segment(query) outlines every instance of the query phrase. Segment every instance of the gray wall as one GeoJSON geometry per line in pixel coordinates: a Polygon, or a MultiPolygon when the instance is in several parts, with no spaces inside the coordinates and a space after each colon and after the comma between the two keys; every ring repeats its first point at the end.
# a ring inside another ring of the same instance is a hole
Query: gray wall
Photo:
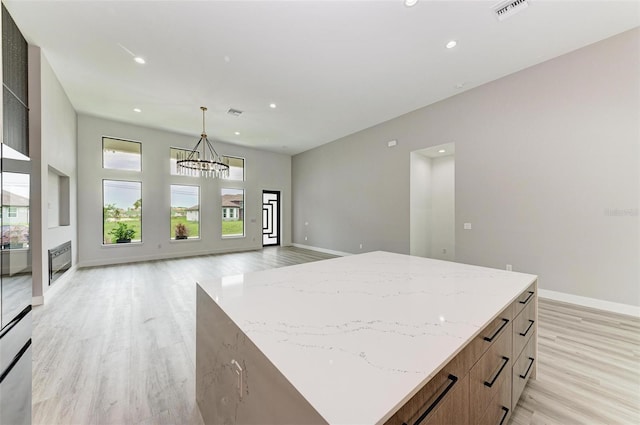
{"type": "Polygon", "coordinates": [[[291,156],[215,142],[214,146],[220,154],[245,158],[245,181],[224,181],[169,175],[170,147],[193,148],[199,137],[198,127],[194,127],[194,136],[187,136],[79,114],[78,123],[78,156],[83,159],[78,164],[78,198],[80,247],[79,266],[85,266],[118,263],[262,248],[262,189],[280,190],[282,206],[281,219],[281,241],[283,245],[291,244],[291,156]],[[102,245],[102,179],[142,181],[142,244],[102,245]],[[170,241],[170,184],[200,185],[200,240],[170,241]],[[102,136],[138,141],[142,143],[142,172],[107,170],[102,168],[102,136]],[[220,191],[221,187],[245,189],[245,237],[221,239],[221,222],[220,191]]]}
{"type": "Polygon", "coordinates": [[[77,115],[61,85],[40,48],[36,46],[29,46],[29,86],[30,154],[32,162],[31,191],[31,241],[33,268],[33,290],[34,302],[39,303],[45,300],[41,298],[48,289],[48,249],[70,240],[73,248],[73,263],[76,264],[78,248],[77,239],[77,205],[76,194],[77,176],[76,139],[77,115]],[[49,171],[51,167],[69,178],[69,226],[49,226],[49,201],[52,195],[51,191],[59,188],[49,186],[49,171]]]}
{"type": "Polygon", "coordinates": [[[444,143],[455,142],[456,261],[499,268],[512,263],[514,270],[539,274],[541,288],[625,304],[640,305],[639,240],[638,208],[639,204],[640,32],[638,28],[506,77],[293,157],[292,172],[294,206],[294,242],[338,251],[359,252],[358,243],[365,245],[363,251],[379,249],[402,253],[409,253],[409,169],[411,151],[444,143]],[[398,139],[397,147],[387,148],[387,140],[398,139]],[[472,222],[473,230],[462,230],[463,222],[472,222]]]}

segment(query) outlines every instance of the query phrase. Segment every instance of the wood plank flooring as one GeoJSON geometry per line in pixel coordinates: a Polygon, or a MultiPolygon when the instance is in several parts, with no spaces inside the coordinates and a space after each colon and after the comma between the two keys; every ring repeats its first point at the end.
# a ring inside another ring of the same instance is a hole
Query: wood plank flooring
{"type": "MultiPolygon", "coordinates": [[[[33,423],[50,425],[65,424],[203,424],[195,400],[195,281],[331,258],[331,255],[290,247],[248,252],[79,269],[47,304],[34,308],[33,351],[33,423]]],[[[531,380],[513,414],[511,424],[640,424],[640,319],[612,314],[544,300],[539,301],[539,355],[538,380],[531,380]]]]}
{"type": "Polygon", "coordinates": [[[512,416],[511,425],[541,424],[640,424],[640,319],[543,299],[539,299],[538,342],[539,346],[537,379],[529,381],[512,416]]]}

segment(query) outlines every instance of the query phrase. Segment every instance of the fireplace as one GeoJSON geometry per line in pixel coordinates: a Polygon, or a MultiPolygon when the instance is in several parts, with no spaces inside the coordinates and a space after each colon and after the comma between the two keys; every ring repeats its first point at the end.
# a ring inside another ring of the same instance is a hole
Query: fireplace
{"type": "Polygon", "coordinates": [[[49,265],[49,286],[66,271],[71,267],[72,259],[71,240],[51,249],[48,251],[49,265]]]}

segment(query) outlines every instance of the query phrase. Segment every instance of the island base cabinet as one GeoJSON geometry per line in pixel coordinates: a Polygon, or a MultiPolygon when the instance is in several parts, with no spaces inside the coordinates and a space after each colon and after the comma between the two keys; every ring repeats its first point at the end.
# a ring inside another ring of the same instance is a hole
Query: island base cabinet
{"type": "Polygon", "coordinates": [[[468,405],[469,383],[468,375],[460,379],[452,374],[440,373],[427,384],[389,420],[384,425],[422,425],[469,424],[468,405]]]}
{"type": "Polygon", "coordinates": [[[521,395],[524,388],[530,377],[535,376],[536,360],[536,346],[537,336],[535,332],[528,342],[518,360],[514,363],[512,376],[513,382],[512,387],[513,393],[512,397],[514,408],[521,395]]]}
{"type": "Polygon", "coordinates": [[[253,343],[203,290],[198,286],[196,305],[196,398],[204,423],[213,425],[240,424],[327,424],[326,420],[315,410],[253,343]]]}
{"type": "Polygon", "coordinates": [[[510,381],[505,381],[500,386],[498,392],[488,405],[487,409],[481,419],[476,422],[477,425],[507,425],[511,415],[511,388],[510,381]]]}
{"type": "MultiPolygon", "coordinates": [[[[496,397],[500,389],[503,384],[509,386],[511,382],[512,354],[512,338],[511,323],[502,332],[495,342],[483,356],[475,365],[470,372],[470,415],[471,423],[477,424],[479,420],[484,414],[492,399],[496,397]]],[[[510,401],[506,407],[510,408],[510,401]]]]}

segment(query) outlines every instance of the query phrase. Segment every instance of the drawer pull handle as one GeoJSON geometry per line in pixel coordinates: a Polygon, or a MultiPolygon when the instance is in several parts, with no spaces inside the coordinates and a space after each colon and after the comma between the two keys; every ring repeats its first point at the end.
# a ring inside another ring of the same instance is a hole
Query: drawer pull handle
{"type": "Polygon", "coordinates": [[[500,422],[499,421],[499,425],[503,425],[504,422],[507,417],[508,413],[509,413],[509,409],[506,407],[502,406],[501,408],[504,412],[504,413],[500,422]]]}
{"type": "Polygon", "coordinates": [[[502,356],[503,363],[497,373],[494,377],[491,382],[484,381],[484,385],[490,388],[492,387],[506,366],[510,359],[508,357],[502,356]]]}
{"type": "Polygon", "coordinates": [[[530,320],[529,321],[530,323],[528,327],[525,331],[524,333],[520,333],[519,335],[524,337],[525,336],[526,336],[529,331],[532,327],[535,322],[536,321],[530,320]]]}
{"type": "Polygon", "coordinates": [[[502,319],[503,323],[502,324],[495,332],[491,337],[483,337],[484,340],[488,342],[492,342],[495,337],[500,333],[509,322],[509,319],[503,318],[502,319]]]}
{"type": "MultiPolygon", "coordinates": [[[[433,411],[446,395],[456,383],[458,379],[455,375],[449,374],[447,379],[450,381],[446,388],[442,392],[434,401],[425,411],[414,423],[413,425],[419,425],[427,416],[427,415],[433,411]]],[[[403,421],[403,425],[407,425],[407,423],[403,421]]]]}
{"type": "Polygon", "coordinates": [[[527,304],[531,298],[531,297],[536,293],[532,291],[528,291],[529,294],[525,300],[521,301],[518,302],[521,304],[527,304]]]}
{"type": "Polygon", "coordinates": [[[534,358],[530,357],[529,356],[529,361],[530,361],[529,365],[524,375],[520,375],[518,376],[522,379],[526,379],[526,378],[529,373],[532,366],[534,362],[534,358]]]}

